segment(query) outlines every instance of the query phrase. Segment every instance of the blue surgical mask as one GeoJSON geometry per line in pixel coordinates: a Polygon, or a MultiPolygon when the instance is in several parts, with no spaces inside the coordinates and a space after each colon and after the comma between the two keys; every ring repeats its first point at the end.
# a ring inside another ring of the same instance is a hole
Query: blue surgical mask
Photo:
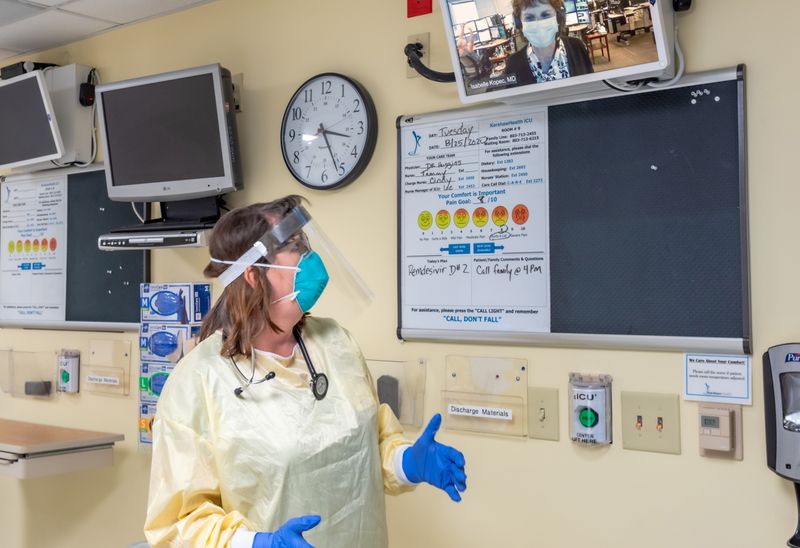
{"type": "Polygon", "coordinates": [[[538,48],[543,48],[548,46],[554,42],[559,28],[556,16],[534,21],[522,21],[522,30],[523,34],[530,44],[538,48]]]}
{"type": "Polygon", "coordinates": [[[298,263],[295,275],[293,292],[278,299],[272,302],[277,302],[288,299],[295,299],[301,310],[305,313],[310,311],[310,310],[318,300],[325,288],[329,280],[329,276],[324,264],[319,254],[314,251],[309,251],[303,255],[298,263]]]}

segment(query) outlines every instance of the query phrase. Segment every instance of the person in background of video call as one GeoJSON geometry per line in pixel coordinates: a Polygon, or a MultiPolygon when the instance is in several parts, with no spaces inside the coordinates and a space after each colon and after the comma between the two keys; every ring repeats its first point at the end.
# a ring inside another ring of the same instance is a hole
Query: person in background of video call
{"type": "Polygon", "coordinates": [[[526,37],[527,46],[510,55],[506,62],[506,74],[516,76],[516,86],[557,80],[594,72],[585,44],[580,39],[567,36],[565,26],[565,10],[563,0],[513,0],[512,4],[514,19],[520,32],[526,37]]]}

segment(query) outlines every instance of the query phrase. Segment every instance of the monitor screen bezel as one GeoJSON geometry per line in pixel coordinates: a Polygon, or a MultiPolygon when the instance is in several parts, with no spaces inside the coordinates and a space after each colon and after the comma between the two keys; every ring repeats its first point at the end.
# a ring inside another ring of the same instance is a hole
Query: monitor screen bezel
{"type": "Polygon", "coordinates": [[[43,72],[39,70],[35,70],[6,80],[0,80],[0,88],[7,86],[16,84],[28,79],[35,79],[43,105],[47,115],[50,129],[51,136],[55,144],[56,152],[50,154],[28,158],[5,164],[0,165],[0,169],[10,169],[28,165],[57,160],[63,156],[64,152],[64,148],[62,139],[57,120],[44,76],[43,72]]]}
{"type": "Polygon", "coordinates": [[[237,190],[235,177],[230,152],[231,143],[229,138],[226,107],[230,110],[234,105],[227,104],[222,85],[222,67],[218,64],[202,66],[99,85],[97,89],[98,126],[105,157],[106,182],[109,198],[116,201],[169,201],[186,200],[219,195],[237,190]],[[220,176],[177,180],[167,180],[114,186],[113,181],[113,153],[109,152],[107,131],[103,101],[103,94],[107,92],[203,75],[211,75],[213,79],[216,112],[224,174],[220,176]]]}
{"type": "Polygon", "coordinates": [[[663,9],[673,9],[662,2],[658,2],[652,6],[651,16],[658,57],[656,61],[571,77],[567,79],[524,85],[507,89],[502,89],[469,95],[465,92],[465,84],[456,45],[457,36],[453,30],[459,26],[452,19],[448,0],[439,0],[448,45],[460,100],[465,104],[478,103],[495,100],[501,100],[522,95],[534,96],[536,92],[554,90],[584,84],[596,83],[605,80],[626,80],[663,76],[674,64],[674,32],[671,21],[669,25],[665,25],[663,9]]]}

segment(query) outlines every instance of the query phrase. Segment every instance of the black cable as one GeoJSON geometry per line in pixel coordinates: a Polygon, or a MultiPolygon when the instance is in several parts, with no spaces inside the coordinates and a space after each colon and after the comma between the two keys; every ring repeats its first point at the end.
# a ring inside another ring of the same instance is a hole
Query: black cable
{"type": "Polygon", "coordinates": [[[404,49],[404,54],[406,55],[408,64],[418,72],[422,76],[432,81],[446,83],[455,82],[455,72],[446,73],[433,70],[425,66],[421,61],[423,45],[417,42],[407,44],[404,49]]]}
{"type": "Polygon", "coordinates": [[[618,87],[612,84],[607,80],[603,80],[601,81],[609,87],[617,91],[624,92],[626,93],[639,90],[642,86],[630,89],[626,89],[618,87]]]}

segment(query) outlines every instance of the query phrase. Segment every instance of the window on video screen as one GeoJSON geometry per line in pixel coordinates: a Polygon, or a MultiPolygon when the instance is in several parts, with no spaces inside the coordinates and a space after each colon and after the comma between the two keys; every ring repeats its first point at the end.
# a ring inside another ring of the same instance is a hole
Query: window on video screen
{"type": "Polygon", "coordinates": [[[473,1],[447,0],[466,94],[470,95],[565,79],[586,74],[657,62],[658,56],[653,30],[650,2],[637,0],[512,0],[508,2],[509,13],[482,13],[483,6],[473,1]]]}

